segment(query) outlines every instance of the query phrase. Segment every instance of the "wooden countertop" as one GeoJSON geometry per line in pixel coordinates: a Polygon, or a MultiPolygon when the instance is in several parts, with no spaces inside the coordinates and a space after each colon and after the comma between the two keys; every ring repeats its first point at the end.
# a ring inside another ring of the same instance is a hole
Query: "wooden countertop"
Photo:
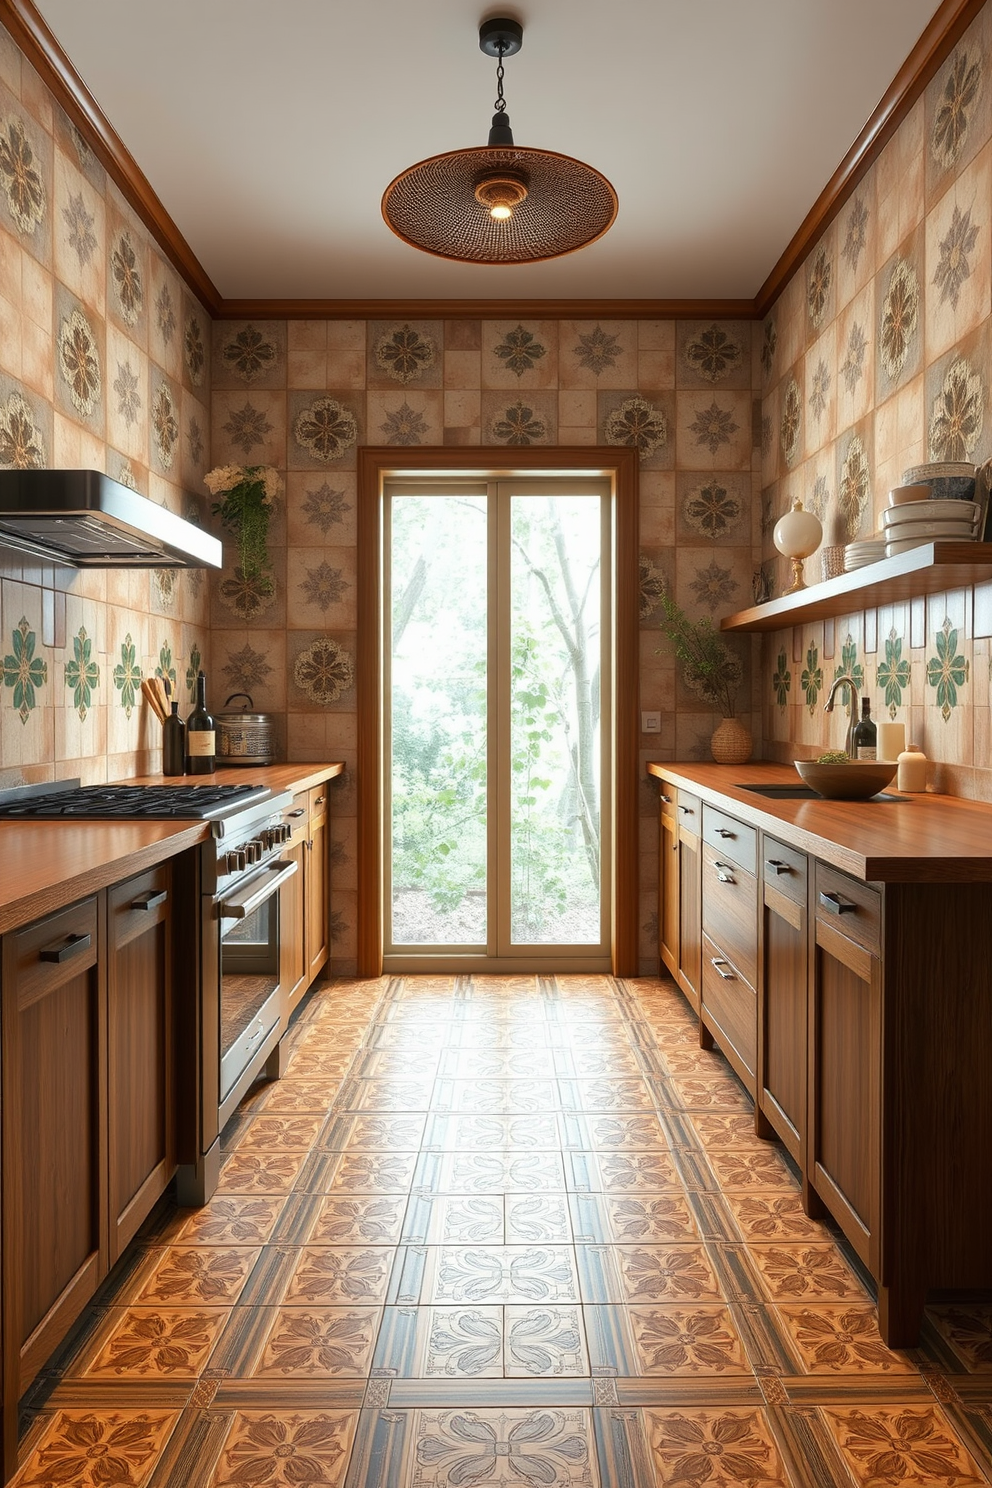
{"type": "MultiPolygon", "coordinates": [[[[130,821],[0,821],[0,935],[187,850],[210,836],[209,822],[130,821]]],[[[190,783],[263,784],[275,792],[304,790],[342,773],[344,766],[338,763],[218,769],[211,777],[185,777],[190,783]]],[[[158,775],[141,777],[117,784],[166,784],[182,782],[158,775]]]]}
{"type": "Polygon", "coordinates": [[[901,794],[887,786],[886,792],[900,796],[897,801],[841,802],[818,799],[769,800],[739,787],[751,784],[800,783],[790,766],[762,763],[737,766],[689,763],[649,763],[648,773],[693,793],[751,825],[862,880],[877,882],[992,882],[992,806],[942,794],[901,794]]]}

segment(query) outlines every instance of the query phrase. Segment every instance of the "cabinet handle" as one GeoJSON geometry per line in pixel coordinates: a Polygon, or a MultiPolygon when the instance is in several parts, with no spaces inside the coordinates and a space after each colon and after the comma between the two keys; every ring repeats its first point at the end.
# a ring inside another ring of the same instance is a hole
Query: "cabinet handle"
{"type": "Polygon", "coordinates": [[[667,804],[671,804],[672,800],[671,796],[662,792],[660,796],[661,801],[667,804]]]}
{"type": "Polygon", "coordinates": [[[132,900],[130,906],[131,910],[149,911],[167,901],[168,891],[164,891],[149,891],[132,900]]]}
{"type": "Polygon", "coordinates": [[[765,868],[776,875],[788,874],[791,870],[790,866],[786,863],[780,860],[765,860],[765,868]]]}
{"type": "Polygon", "coordinates": [[[62,942],[42,948],[39,952],[39,959],[44,962],[61,963],[91,947],[92,938],[90,932],[80,934],[70,934],[62,942]]]}
{"type": "Polygon", "coordinates": [[[714,867],[718,881],[733,884],[737,881],[732,877],[732,869],[730,865],[719,863],[714,863],[714,867]]]}
{"type": "Polygon", "coordinates": [[[678,805],[678,810],[683,813],[688,814],[693,814],[693,809],[687,805],[680,803],[678,805]]]}
{"type": "Polygon", "coordinates": [[[856,912],[858,907],[855,902],[844,898],[839,893],[833,892],[821,891],[819,895],[819,903],[828,911],[837,915],[856,912]]]}
{"type": "Polygon", "coordinates": [[[315,806],[319,806],[323,805],[325,801],[325,797],[322,795],[316,798],[314,804],[315,806]]]}
{"type": "Polygon", "coordinates": [[[722,979],[727,980],[732,980],[736,979],[732,971],[722,971],[721,967],[729,966],[729,962],[722,958],[711,958],[711,964],[722,979]]]}
{"type": "Polygon", "coordinates": [[[264,1032],[264,1025],[261,1020],[258,1020],[255,1031],[250,1034],[245,1043],[250,1046],[258,1042],[264,1032]]]}
{"type": "Polygon", "coordinates": [[[287,815],[290,818],[296,819],[305,815],[306,813],[304,808],[298,808],[288,812],[287,815]]]}
{"type": "Polygon", "coordinates": [[[723,839],[733,839],[737,835],[732,831],[725,828],[716,828],[716,835],[720,836],[723,839]]]}

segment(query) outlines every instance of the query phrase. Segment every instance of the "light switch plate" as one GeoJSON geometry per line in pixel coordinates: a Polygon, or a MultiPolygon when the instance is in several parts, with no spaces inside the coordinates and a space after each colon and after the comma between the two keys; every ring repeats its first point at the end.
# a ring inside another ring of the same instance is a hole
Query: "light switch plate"
{"type": "Polygon", "coordinates": [[[651,711],[641,713],[641,729],[642,733],[661,733],[661,712],[651,711]]]}

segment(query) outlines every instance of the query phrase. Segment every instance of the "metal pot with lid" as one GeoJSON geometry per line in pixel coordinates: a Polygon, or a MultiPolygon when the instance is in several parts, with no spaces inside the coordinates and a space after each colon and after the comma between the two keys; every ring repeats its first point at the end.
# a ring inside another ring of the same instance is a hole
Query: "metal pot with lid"
{"type": "Polygon", "coordinates": [[[241,709],[215,713],[216,743],[216,758],[229,766],[255,766],[272,764],[274,760],[273,722],[270,715],[254,711],[253,697],[246,693],[234,693],[225,700],[225,711],[238,699],[244,699],[241,709]]]}

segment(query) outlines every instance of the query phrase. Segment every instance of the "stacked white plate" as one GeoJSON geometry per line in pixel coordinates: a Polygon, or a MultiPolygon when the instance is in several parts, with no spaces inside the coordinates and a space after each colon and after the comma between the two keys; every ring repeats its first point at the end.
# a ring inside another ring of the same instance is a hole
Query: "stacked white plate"
{"type": "Polygon", "coordinates": [[[908,468],[903,474],[903,485],[925,484],[930,486],[934,498],[943,500],[956,499],[970,500],[975,493],[976,466],[967,462],[931,462],[908,468]]]}
{"type": "Polygon", "coordinates": [[[974,541],[977,537],[977,525],[980,509],[977,503],[965,500],[941,499],[913,502],[902,506],[886,508],[881,515],[885,533],[885,554],[890,557],[920,545],[938,540],[957,541],[974,541]]]}
{"type": "Polygon", "coordinates": [[[859,540],[847,545],[845,549],[844,561],[845,571],[850,572],[879,560],[885,557],[887,544],[885,539],[859,540]]]}

